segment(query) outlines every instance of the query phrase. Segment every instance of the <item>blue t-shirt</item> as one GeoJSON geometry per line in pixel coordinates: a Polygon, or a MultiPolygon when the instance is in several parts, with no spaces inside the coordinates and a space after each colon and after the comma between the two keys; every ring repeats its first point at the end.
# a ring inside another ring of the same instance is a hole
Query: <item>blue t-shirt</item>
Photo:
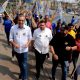
{"type": "Polygon", "coordinates": [[[5,31],[6,32],[10,32],[10,30],[12,26],[12,21],[8,19],[4,19],[4,23],[3,23],[5,31]]]}
{"type": "Polygon", "coordinates": [[[56,24],[54,23],[52,23],[52,29],[54,32],[55,27],[56,29],[56,24]]]}
{"type": "Polygon", "coordinates": [[[71,23],[72,25],[75,20],[75,18],[73,18],[71,19],[71,23]]]}

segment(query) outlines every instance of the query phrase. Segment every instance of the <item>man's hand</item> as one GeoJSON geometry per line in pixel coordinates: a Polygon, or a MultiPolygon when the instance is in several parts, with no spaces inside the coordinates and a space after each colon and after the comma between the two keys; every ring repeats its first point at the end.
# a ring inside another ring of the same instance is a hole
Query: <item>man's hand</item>
{"type": "Polygon", "coordinates": [[[66,48],[67,51],[70,51],[71,49],[70,45],[69,47],[68,45],[66,48]]]}
{"type": "Polygon", "coordinates": [[[26,44],[22,47],[27,48],[28,46],[28,44],[26,44]]]}
{"type": "Polygon", "coordinates": [[[54,59],[54,60],[58,60],[58,55],[56,55],[54,50],[53,46],[50,46],[50,50],[54,59]]]}
{"type": "Polygon", "coordinates": [[[24,42],[26,43],[22,46],[25,48],[26,48],[30,45],[31,41],[30,39],[28,42],[24,42]]]}
{"type": "Polygon", "coordinates": [[[15,44],[14,46],[15,48],[19,48],[21,47],[17,44],[15,44]]]}
{"type": "Polygon", "coordinates": [[[55,53],[53,56],[54,60],[58,60],[58,57],[55,53]]]}

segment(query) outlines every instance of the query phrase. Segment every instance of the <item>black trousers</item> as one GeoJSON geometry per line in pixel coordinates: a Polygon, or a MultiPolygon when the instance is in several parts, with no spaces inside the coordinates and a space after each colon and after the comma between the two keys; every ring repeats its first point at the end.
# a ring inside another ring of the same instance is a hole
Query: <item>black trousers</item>
{"type": "Polygon", "coordinates": [[[7,42],[9,45],[9,38],[10,32],[4,32],[6,33],[7,42]]]}
{"type": "Polygon", "coordinates": [[[43,69],[43,64],[46,58],[46,54],[43,54],[39,53],[36,49],[35,51],[36,63],[36,78],[39,78],[40,76],[40,70],[43,69]]]}
{"type": "Polygon", "coordinates": [[[14,57],[15,56],[15,52],[13,46],[12,48],[12,57],[14,57]]]}

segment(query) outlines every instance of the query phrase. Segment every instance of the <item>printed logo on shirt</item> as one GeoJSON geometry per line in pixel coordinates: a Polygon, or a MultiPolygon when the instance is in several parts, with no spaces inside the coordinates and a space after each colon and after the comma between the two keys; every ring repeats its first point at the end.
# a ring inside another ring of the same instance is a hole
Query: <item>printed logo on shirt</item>
{"type": "Polygon", "coordinates": [[[48,35],[45,36],[48,37],[48,35]]]}
{"type": "Polygon", "coordinates": [[[15,34],[18,35],[18,33],[15,34]]]}
{"type": "Polygon", "coordinates": [[[24,37],[26,34],[27,33],[23,33],[24,37]]]}
{"type": "Polygon", "coordinates": [[[68,45],[68,42],[65,42],[65,45],[68,45]]]}
{"type": "Polygon", "coordinates": [[[41,37],[41,35],[38,36],[41,37]]]}

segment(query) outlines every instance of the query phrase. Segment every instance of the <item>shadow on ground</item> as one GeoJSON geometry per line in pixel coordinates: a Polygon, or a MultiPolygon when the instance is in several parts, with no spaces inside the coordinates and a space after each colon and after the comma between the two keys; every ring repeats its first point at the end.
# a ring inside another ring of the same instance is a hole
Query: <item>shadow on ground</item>
{"type": "Polygon", "coordinates": [[[4,66],[0,65],[0,73],[4,75],[4,76],[7,75],[11,77],[12,79],[17,80],[17,78],[18,77],[14,76],[13,72],[10,71],[9,68],[8,68],[4,66]]]}
{"type": "MultiPolygon", "coordinates": [[[[2,55],[4,54],[0,53],[0,60],[2,60],[11,61],[11,57],[10,57],[6,55],[2,55]]],[[[6,54],[7,54],[7,53],[6,52],[6,54]]]]}
{"type": "Polygon", "coordinates": [[[11,48],[10,44],[9,46],[6,40],[2,39],[0,39],[1,44],[5,47],[3,48],[11,48]]]}

